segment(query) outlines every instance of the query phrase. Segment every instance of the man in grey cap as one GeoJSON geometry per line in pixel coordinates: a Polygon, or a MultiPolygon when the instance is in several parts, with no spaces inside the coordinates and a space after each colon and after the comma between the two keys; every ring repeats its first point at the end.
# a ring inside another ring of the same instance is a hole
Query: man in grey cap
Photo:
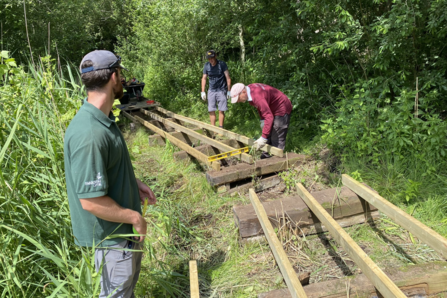
{"type": "Polygon", "coordinates": [[[217,60],[217,56],[214,50],[210,50],[205,54],[208,61],[204,66],[201,84],[202,89],[201,98],[204,100],[208,99],[205,92],[206,80],[209,76],[208,103],[208,109],[211,125],[215,125],[216,119],[215,111],[219,109],[219,125],[222,129],[224,124],[225,113],[228,109],[227,104],[227,99],[230,99],[231,81],[227,65],[224,61],[217,60]]]}
{"type": "Polygon", "coordinates": [[[111,111],[114,100],[123,97],[123,88],[120,78],[121,68],[121,58],[108,51],[93,51],[85,56],[80,65],[81,79],[87,90],[87,98],[67,129],[64,141],[64,155],[67,190],[74,237],[77,245],[88,247],[95,247],[95,266],[97,271],[101,273],[101,291],[99,297],[134,297],[133,291],[139,277],[142,255],[142,243],[147,231],[147,224],[141,213],[141,204],[147,197],[149,204],[155,204],[156,199],[151,189],[135,177],[126,143],[116,123],[111,111]],[[138,233],[138,237],[128,237],[125,235],[134,234],[133,229],[138,233]]]}

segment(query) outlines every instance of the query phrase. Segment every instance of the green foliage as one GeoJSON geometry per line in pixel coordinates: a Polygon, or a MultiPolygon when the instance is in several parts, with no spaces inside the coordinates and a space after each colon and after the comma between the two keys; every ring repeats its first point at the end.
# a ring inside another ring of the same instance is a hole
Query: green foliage
{"type": "Polygon", "coordinates": [[[112,51],[118,35],[124,36],[129,33],[129,27],[132,21],[132,11],[124,9],[125,0],[111,0],[89,1],[85,0],[71,1],[58,1],[52,0],[36,1],[0,0],[0,19],[2,31],[1,50],[10,50],[21,63],[25,63],[30,57],[30,51],[27,40],[26,25],[28,26],[28,34],[32,52],[35,60],[40,56],[44,56],[51,53],[54,57],[59,56],[62,63],[65,59],[78,65],[82,57],[88,52],[95,49],[108,49],[112,51]],[[26,8],[26,21],[24,10],[26,8]]]}
{"type": "Polygon", "coordinates": [[[414,199],[418,198],[420,194],[420,190],[419,190],[422,183],[420,182],[416,182],[409,179],[406,184],[405,187],[404,191],[400,194],[405,200],[407,203],[414,200],[414,199]]]}

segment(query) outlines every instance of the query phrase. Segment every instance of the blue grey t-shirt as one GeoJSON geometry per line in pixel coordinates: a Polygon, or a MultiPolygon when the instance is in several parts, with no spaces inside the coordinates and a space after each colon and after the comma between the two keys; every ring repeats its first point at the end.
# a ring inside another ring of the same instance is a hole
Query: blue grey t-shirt
{"type": "Polygon", "coordinates": [[[224,72],[229,69],[224,61],[217,60],[216,66],[212,66],[210,62],[206,63],[203,70],[203,74],[206,74],[209,78],[209,90],[212,91],[228,91],[227,81],[226,80],[224,72]]]}

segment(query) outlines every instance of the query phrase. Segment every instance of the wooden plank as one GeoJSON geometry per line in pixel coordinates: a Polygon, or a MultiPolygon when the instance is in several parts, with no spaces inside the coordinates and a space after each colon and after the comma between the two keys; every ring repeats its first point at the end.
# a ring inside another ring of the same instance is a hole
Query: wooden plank
{"type": "MultiPolygon", "coordinates": [[[[140,111],[149,116],[153,119],[158,121],[166,125],[174,128],[177,130],[187,134],[199,140],[216,148],[225,152],[231,151],[236,149],[204,135],[198,133],[181,125],[180,125],[148,111],[141,109],[140,111]]],[[[250,164],[254,163],[253,162],[253,157],[248,154],[244,153],[240,155],[241,160],[250,164]]]]}
{"type": "Polygon", "coordinates": [[[406,296],[391,280],[369,257],[358,245],[336,222],[331,216],[306,189],[301,183],[297,183],[297,192],[316,216],[326,227],[334,238],[343,248],[373,284],[385,298],[406,298],[406,296]]]}
{"type": "MultiPolygon", "coordinates": [[[[389,268],[384,271],[390,279],[401,289],[403,293],[410,297],[432,297],[437,294],[447,291],[447,262],[433,262],[431,263],[419,264],[407,266],[400,268],[389,268]],[[415,296],[418,294],[422,296],[415,296]]],[[[311,284],[304,287],[305,291],[309,298],[335,298],[358,297],[381,297],[373,285],[364,274],[360,274],[353,277],[352,276],[311,284]]],[[[257,298],[288,298],[292,297],[286,287],[285,289],[274,290],[267,293],[260,293],[257,298]]]]}
{"type": "Polygon", "coordinates": [[[294,153],[288,153],[287,158],[273,157],[256,161],[253,165],[241,164],[243,163],[225,168],[218,172],[207,172],[206,176],[209,183],[213,186],[221,185],[255,176],[260,176],[285,170],[296,165],[302,164],[306,160],[307,156],[294,153]]]}
{"type": "MultiPolygon", "coordinates": [[[[147,121],[137,116],[133,117],[123,110],[124,115],[133,121],[132,118],[138,121],[151,130],[158,134],[167,139],[174,145],[178,147],[187,152],[201,162],[207,165],[213,167],[211,168],[216,169],[215,163],[208,163],[208,157],[202,153],[196,150],[185,143],[172,136],[172,135],[162,130],[151,124],[147,121]]],[[[220,163],[219,166],[220,168],[220,163]]]]}
{"type": "Polygon", "coordinates": [[[385,214],[402,227],[407,230],[420,239],[446,259],[447,259],[447,240],[439,234],[391,203],[387,200],[371,190],[367,187],[349,176],[343,173],[342,178],[343,184],[350,188],[365,200],[385,214]]]}
{"type": "MultiPolygon", "coordinates": [[[[378,213],[370,213],[378,210],[367,203],[347,187],[336,188],[328,189],[311,193],[316,199],[332,216],[341,226],[345,227],[356,224],[363,223],[370,218],[378,217],[378,213]]],[[[285,218],[289,220],[291,227],[299,227],[298,231],[305,235],[326,231],[326,227],[314,216],[299,195],[291,195],[277,200],[264,202],[262,204],[271,222],[274,227],[280,227],[283,223],[285,218]]],[[[241,238],[245,238],[257,236],[263,231],[252,205],[246,205],[244,206],[234,206],[233,211],[236,225],[238,226],[241,238]]]]}
{"type": "Polygon", "coordinates": [[[189,263],[190,283],[190,288],[191,298],[200,298],[199,284],[198,277],[197,263],[196,260],[190,260],[189,263]]]}
{"type": "MultiPolygon", "coordinates": [[[[193,148],[209,156],[214,155],[219,153],[223,153],[224,152],[215,148],[210,145],[204,144],[206,145],[201,145],[193,148]]],[[[186,159],[190,159],[190,156],[184,151],[179,151],[174,153],[174,157],[179,160],[186,159]]],[[[220,140],[222,143],[230,146],[235,148],[239,148],[239,145],[237,141],[233,140],[220,140]]],[[[200,133],[201,131],[202,130],[197,131],[200,133]]],[[[181,136],[177,138],[181,139],[181,136]]],[[[248,187],[247,190],[248,192],[248,187]]]]}
{"type": "Polygon", "coordinates": [[[278,238],[269,220],[265,211],[254,190],[250,188],[249,195],[250,199],[253,206],[260,221],[265,234],[269,243],[271,249],[285,281],[291,294],[293,298],[303,298],[307,296],[291,264],[290,263],[281,243],[278,238]]]}
{"type": "Polygon", "coordinates": [[[119,109],[123,111],[131,111],[136,110],[142,108],[150,108],[159,107],[161,104],[157,102],[155,102],[151,104],[149,104],[145,101],[140,101],[140,102],[124,104],[122,106],[121,104],[116,106],[119,109]]]}
{"type": "MultiPolygon", "coordinates": [[[[201,145],[193,148],[203,153],[208,156],[217,154],[223,151],[221,151],[215,148],[210,145],[204,144],[206,145],[201,145]]],[[[184,159],[188,159],[190,158],[186,151],[179,151],[177,152],[175,152],[174,155],[175,158],[180,160],[184,159]]],[[[221,142],[225,144],[230,145],[230,140],[222,140],[221,142]]]]}
{"type": "MultiPolygon", "coordinates": [[[[198,140],[184,133],[180,132],[172,132],[171,135],[185,143],[192,146],[198,146],[201,142],[198,140]]],[[[156,134],[149,136],[149,144],[152,145],[157,144],[163,147],[166,143],[164,138],[157,134],[156,134]]],[[[200,129],[196,131],[200,133],[200,129]]]]}
{"type": "MultiPolygon", "coordinates": [[[[159,111],[165,114],[170,117],[178,119],[188,123],[194,124],[198,126],[214,132],[225,136],[231,139],[237,140],[247,145],[252,146],[254,142],[254,140],[245,136],[232,132],[216,126],[213,126],[209,124],[171,112],[160,107],[156,107],[155,110],[159,111]]],[[[262,148],[262,150],[279,157],[283,157],[284,155],[283,150],[269,145],[267,145],[262,148]]]]}

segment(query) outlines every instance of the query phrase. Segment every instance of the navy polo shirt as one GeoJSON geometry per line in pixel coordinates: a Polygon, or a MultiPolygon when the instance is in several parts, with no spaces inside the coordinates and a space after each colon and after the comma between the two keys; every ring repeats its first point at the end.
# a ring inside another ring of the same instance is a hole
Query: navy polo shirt
{"type": "Polygon", "coordinates": [[[203,74],[207,75],[209,79],[209,90],[212,91],[228,91],[228,87],[225,75],[224,72],[229,69],[224,61],[217,60],[216,66],[212,66],[210,62],[206,63],[203,70],[203,74]]]}

